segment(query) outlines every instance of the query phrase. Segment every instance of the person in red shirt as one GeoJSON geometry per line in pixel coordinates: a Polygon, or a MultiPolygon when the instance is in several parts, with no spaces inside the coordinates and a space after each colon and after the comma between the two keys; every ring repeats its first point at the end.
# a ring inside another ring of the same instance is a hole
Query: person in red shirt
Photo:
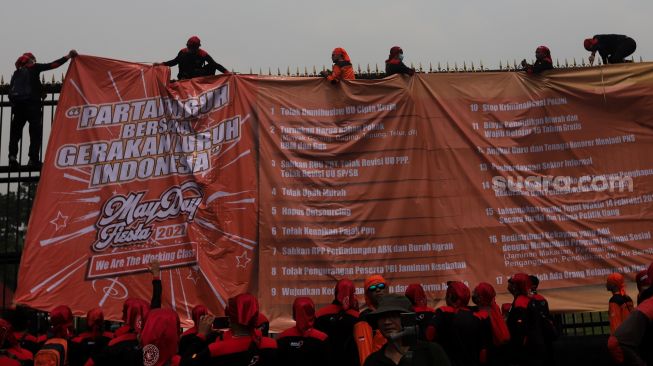
{"type": "Polygon", "coordinates": [[[372,353],[379,350],[386,343],[386,339],[378,329],[373,328],[373,323],[368,322],[365,317],[377,308],[382,298],[388,294],[388,282],[379,274],[369,276],[364,283],[365,290],[364,295],[367,308],[361,312],[359,320],[354,327],[354,335],[358,349],[359,360],[361,365],[365,364],[365,359],[372,353]]]}
{"type": "Polygon", "coordinates": [[[180,321],[177,313],[171,309],[154,309],[148,314],[146,322],[140,335],[140,345],[142,365],[149,366],[178,366],[181,358],[177,355],[180,329],[180,321]]]}
{"type": "Polygon", "coordinates": [[[643,292],[647,291],[650,286],[650,279],[648,275],[648,271],[647,270],[643,270],[639,272],[638,272],[635,279],[638,291],[637,302],[638,306],[641,302],[641,297],[643,292]]]}
{"type": "Polygon", "coordinates": [[[539,316],[538,311],[535,306],[535,302],[531,302],[531,297],[530,295],[532,286],[528,275],[524,273],[517,273],[508,280],[508,289],[514,298],[506,322],[511,336],[509,345],[508,356],[514,365],[544,365],[547,357],[547,349],[541,325],[538,321],[539,316]]]}
{"type": "Polygon", "coordinates": [[[88,311],[86,321],[88,330],[71,339],[70,345],[70,366],[85,365],[90,356],[97,355],[106,347],[113,337],[113,333],[104,330],[104,315],[101,308],[95,308],[88,311]]]}
{"type": "Polygon", "coordinates": [[[321,366],[331,365],[330,349],[326,334],[314,328],[315,318],[315,306],[312,300],[307,297],[299,297],[294,300],[293,307],[293,319],[296,321],[296,325],[282,332],[277,338],[279,361],[281,365],[294,366],[314,365],[321,366]]]}
{"type": "Polygon", "coordinates": [[[510,341],[510,334],[501,310],[496,302],[496,292],[492,285],[488,283],[482,282],[475,287],[472,293],[472,301],[478,306],[472,311],[483,311],[489,315],[492,335],[492,342],[488,344],[487,359],[486,365],[502,365],[506,364],[505,355],[505,345],[510,341]]]}
{"type": "Polygon", "coordinates": [[[427,298],[423,287],[419,284],[409,284],[405,292],[405,296],[411,301],[412,307],[412,311],[416,313],[416,318],[419,328],[419,340],[426,340],[426,331],[431,320],[436,310],[427,305],[427,298]]]}
{"type": "Polygon", "coordinates": [[[0,319],[0,366],[8,366],[12,365],[19,366],[27,366],[32,364],[33,360],[33,353],[21,347],[15,336],[12,325],[7,321],[3,319],[0,319]]]}
{"type": "MultiPolygon", "coordinates": [[[[258,366],[277,365],[277,343],[271,338],[263,337],[256,327],[259,312],[258,301],[252,294],[244,293],[229,299],[225,312],[229,318],[230,335],[223,340],[219,339],[200,350],[195,351],[183,356],[180,365],[185,366],[223,365],[244,366],[258,366]]],[[[205,316],[200,323],[199,334],[205,337],[210,331],[213,317],[205,316]]]]}
{"type": "Polygon", "coordinates": [[[338,47],[333,50],[331,56],[333,64],[333,70],[331,71],[321,72],[320,75],[325,76],[327,80],[335,84],[342,80],[351,80],[355,79],[355,76],[352,64],[349,56],[347,52],[342,48],[338,47]]]}
{"type": "Polygon", "coordinates": [[[462,282],[456,281],[449,281],[446,293],[446,305],[437,309],[427,333],[429,340],[435,341],[440,344],[447,354],[452,365],[469,366],[478,365],[486,361],[488,345],[491,341],[491,327],[488,313],[482,310],[474,312],[468,306],[471,295],[469,288],[462,282]]]}
{"type": "Polygon", "coordinates": [[[348,279],[342,279],[337,282],[334,291],[334,299],[331,304],[318,310],[316,314],[315,329],[324,332],[328,336],[327,340],[333,353],[332,361],[337,365],[346,366],[359,366],[359,360],[356,342],[354,336],[354,325],[358,322],[359,316],[358,307],[359,307],[355,292],[356,289],[354,283],[348,279]]]}

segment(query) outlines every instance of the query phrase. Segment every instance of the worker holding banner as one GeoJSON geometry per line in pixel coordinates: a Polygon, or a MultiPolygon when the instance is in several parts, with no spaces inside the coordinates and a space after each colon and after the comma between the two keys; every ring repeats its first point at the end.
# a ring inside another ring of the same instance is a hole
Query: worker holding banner
{"type": "Polygon", "coordinates": [[[188,40],[185,48],[179,51],[178,55],[174,59],[161,63],[156,63],[153,65],[164,65],[169,67],[179,65],[178,80],[188,79],[196,77],[214,75],[217,69],[224,74],[230,73],[226,68],[219,64],[204,50],[200,48],[201,42],[198,36],[191,36],[188,40]]]}

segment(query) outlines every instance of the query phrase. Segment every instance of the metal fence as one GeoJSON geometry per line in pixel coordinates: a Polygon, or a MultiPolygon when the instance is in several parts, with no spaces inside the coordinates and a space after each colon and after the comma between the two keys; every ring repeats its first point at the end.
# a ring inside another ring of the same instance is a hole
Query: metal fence
{"type": "MultiPolygon", "coordinates": [[[[11,169],[8,165],[9,130],[11,119],[11,111],[8,95],[9,86],[4,82],[4,77],[0,77],[0,264],[2,268],[0,275],[2,303],[2,311],[10,306],[17,281],[18,268],[28,221],[36,189],[40,175],[39,171],[27,166],[27,155],[29,140],[27,128],[24,128],[23,137],[20,142],[18,159],[21,164],[19,168],[11,169]]],[[[606,311],[605,312],[579,313],[556,314],[556,320],[561,327],[563,336],[605,335],[609,333],[609,323],[606,311]]],[[[432,73],[483,72],[508,72],[521,70],[517,61],[499,63],[499,69],[486,69],[481,61],[477,64],[472,62],[436,64],[429,64],[427,69],[422,64],[410,65],[419,72],[432,73]]],[[[49,83],[44,80],[44,97],[42,111],[43,136],[41,157],[46,148],[61,87],[61,81],[55,81],[54,76],[49,83]]],[[[271,68],[265,72],[259,69],[257,75],[270,76],[305,77],[316,76],[320,73],[314,65],[310,70],[305,66],[302,71],[298,66],[293,70],[289,67],[283,72],[278,67],[275,73],[271,68]]],[[[355,68],[357,79],[376,79],[385,77],[385,73],[376,65],[372,66],[368,64],[364,68],[357,64],[355,68]]],[[[556,68],[570,69],[588,67],[589,63],[582,59],[578,62],[574,59],[573,60],[555,61],[556,68]]],[[[250,69],[248,74],[256,74],[250,69]]]]}

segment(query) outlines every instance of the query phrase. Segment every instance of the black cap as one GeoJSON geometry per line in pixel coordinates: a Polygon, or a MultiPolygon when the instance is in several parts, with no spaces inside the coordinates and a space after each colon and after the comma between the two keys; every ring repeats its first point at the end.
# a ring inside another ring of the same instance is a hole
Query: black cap
{"type": "Polygon", "coordinates": [[[412,312],[412,305],[410,301],[406,296],[398,294],[391,294],[383,296],[380,300],[379,305],[377,309],[366,315],[365,320],[371,323],[375,323],[380,316],[384,314],[393,312],[398,313],[405,313],[412,312]]]}

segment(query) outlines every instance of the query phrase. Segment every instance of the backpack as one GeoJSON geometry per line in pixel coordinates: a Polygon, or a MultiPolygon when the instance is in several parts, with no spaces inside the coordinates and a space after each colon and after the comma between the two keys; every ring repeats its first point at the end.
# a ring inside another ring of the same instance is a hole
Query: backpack
{"type": "Polygon", "coordinates": [[[62,338],[52,338],[47,341],[42,348],[38,351],[34,357],[34,366],[62,366],[67,365],[67,357],[68,341],[62,338]]]}
{"type": "Polygon", "coordinates": [[[15,71],[13,74],[10,82],[9,99],[12,102],[21,102],[26,101],[30,99],[32,94],[31,75],[30,70],[26,67],[22,67],[15,71]]]}

